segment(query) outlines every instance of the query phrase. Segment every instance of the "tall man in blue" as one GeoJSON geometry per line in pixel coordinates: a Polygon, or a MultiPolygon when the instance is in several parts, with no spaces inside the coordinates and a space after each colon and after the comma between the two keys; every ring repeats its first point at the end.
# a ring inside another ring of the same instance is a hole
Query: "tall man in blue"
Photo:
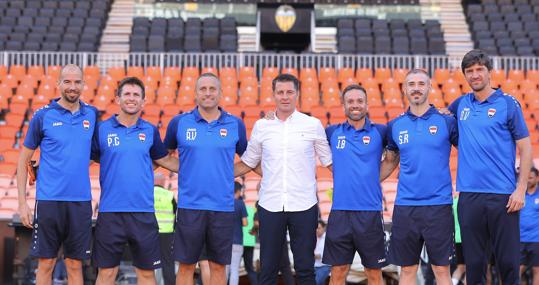
{"type": "Polygon", "coordinates": [[[458,135],[456,122],[453,116],[440,114],[434,106],[429,104],[428,97],[431,87],[430,78],[424,70],[413,69],[406,76],[402,89],[410,105],[408,111],[388,123],[388,143],[386,157],[382,163],[381,179],[386,179],[400,162],[400,169],[396,200],[392,220],[392,231],[389,249],[389,263],[401,266],[400,284],[416,284],[416,276],[422,248],[426,244],[427,252],[438,285],[451,285],[451,280],[449,267],[454,251],[454,218],[452,214],[452,182],[449,164],[449,159],[452,145],[457,145],[458,135]]]}
{"type": "Polygon", "coordinates": [[[36,276],[37,284],[51,284],[53,270],[59,248],[62,244],[69,284],[83,284],[82,267],[81,260],[90,258],[91,222],[92,213],[89,168],[91,144],[98,115],[95,108],[84,103],[79,100],[84,84],[82,70],[76,65],[66,65],[61,71],[57,87],[61,93],[61,97],[35,112],[31,121],[19,158],[17,172],[17,181],[19,204],[19,212],[23,225],[33,229],[33,237],[30,252],[31,256],[38,258],[38,268],[36,276]],[[26,201],[26,186],[27,174],[26,167],[38,146],[40,150],[40,168],[37,180],[37,198],[33,221],[30,209],[26,201]]]}
{"type": "Polygon", "coordinates": [[[232,250],[234,219],[234,153],[242,155],[247,146],[245,125],[240,119],[228,113],[218,106],[221,95],[221,88],[219,79],[214,74],[206,73],[200,76],[196,83],[196,94],[195,99],[197,107],[191,111],[177,116],[171,121],[167,129],[165,144],[171,151],[178,150],[180,162],[178,195],[179,199],[173,250],[175,259],[180,262],[180,268],[175,283],[183,285],[193,284],[194,270],[205,244],[210,266],[211,285],[226,285],[225,265],[230,264],[232,250]]]}
{"type": "Polygon", "coordinates": [[[524,204],[527,180],[531,166],[531,145],[528,131],[519,102],[513,97],[505,93],[500,89],[496,90],[491,87],[490,79],[491,61],[487,54],[480,50],[472,50],[465,55],[462,61],[461,68],[468,83],[473,91],[460,97],[448,107],[458,120],[459,140],[457,179],[457,189],[460,193],[458,205],[458,218],[460,223],[464,257],[466,265],[466,275],[467,285],[485,284],[487,261],[492,251],[501,275],[502,283],[508,285],[519,284],[519,249],[520,245],[519,232],[519,211],[524,204]],[[515,167],[516,154],[515,146],[519,149],[521,172],[517,182],[515,167]]]}
{"type": "Polygon", "coordinates": [[[155,216],[153,184],[154,180],[153,163],[177,172],[178,168],[178,159],[168,155],[168,151],[162,142],[157,128],[148,122],[140,118],[145,101],[144,84],[136,77],[127,77],[120,82],[116,96],[116,102],[120,107],[120,113],[100,123],[92,144],[92,160],[100,162],[100,183],[101,187],[100,206],[95,232],[93,255],[94,264],[99,268],[96,285],[110,285],[114,284],[125,245],[129,243],[139,284],[155,284],[154,269],[160,267],[160,251],[157,220],[155,216]]]}
{"type": "Polygon", "coordinates": [[[340,285],[345,284],[345,280],[356,251],[359,253],[369,284],[382,284],[382,275],[381,268],[387,264],[386,260],[382,210],[382,191],[379,179],[381,158],[386,146],[386,126],[373,123],[366,117],[368,110],[366,89],[358,85],[350,85],[343,90],[341,99],[347,120],[343,123],[330,126],[325,130],[332,151],[334,187],[332,208],[329,216],[323,258],[323,263],[332,265],[330,284],[340,285]]]}
{"type": "Polygon", "coordinates": [[[527,267],[532,267],[533,279],[532,285],[539,285],[539,205],[539,191],[538,180],[539,172],[534,166],[530,171],[525,201],[525,206],[521,209],[520,224],[521,258],[521,275],[527,267]]]}
{"type": "Polygon", "coordinates": [[[261,269],[259,284],[266,285],[276,285],[283,247],[286,243],[286,233],[288,229],[293,255],[297,282],[302,285],[315,284],[314,260],[314,252],[316,245],[316,230],[318,225],[317,188],[315,173],[316,165],[315,154],[319,156],[322,166],[331,167],[331,153],[323,127],[319,120],[297,111],[296,105],[299,94],[299,80],[290,74],[281,74],[272,81],[272,88],[276,106],[275,120],[262,119],[257,121],[253,129],[247,150],[236,165],[235,174],[240,175],[254,169],[261,163],[263,176],[261,181],[260,198],[258,206],[261,269]]]}

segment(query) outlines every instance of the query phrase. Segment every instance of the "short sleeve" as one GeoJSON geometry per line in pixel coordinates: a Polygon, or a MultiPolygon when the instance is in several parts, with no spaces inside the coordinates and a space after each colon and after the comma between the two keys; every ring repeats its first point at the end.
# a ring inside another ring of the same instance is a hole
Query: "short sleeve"
{"type": "Polygon", "coordinates": [[[395,121],[391,121],[387,126],[386,131],[386,136],[387,144],[386,148],[391,151],[398,152],[399,150],[399,149],[393,138],[392,131],[393,126],[395,121]]]}
{"type": "Polygon", "coordinates": [[[450,138],[450,143],[455,146],[458,146],[458,140],[459,136],[457,122],[456,123],[456,118],[453,116],[444,116],[448,130],[449,140],[450,138]]]}
{"type": "Polygon", "coordinates": [[[91,160],[98,162],[100,159],[100,154],[99,135],[99,129],[101,124],[100,123],[96,125],[92,139],[91,152],[91,160]]]}
{"type": "Polygon", "coordinates": [[[238,122],[238,141],[236,144],[236,152],[240,157],[244,153],[246,149],[248,144],[246,134],[246,129],[245,125],[242,120],[236,118],[238,122]]]}
{"type": "Polygon", "coordinates": [[[448,106],[448,110],[456,116],[458,111],[458,107],[460,103],[460,102],[465,95],[463,95],[455,100],[448,106]]]}
{"type": "Polygon", "coordinates": [[[168,151],[161,139],[160,134],[158,130],[155,126],[152,125],[153,137],[153,143],[150,149],[150,156],[152,160],[156,160],[160,159],[164,157],[168,154],[168,151]]]}
{"type": "Polygon", "coordinates": [[[175,116],[170,122],[167,127],[167,129],[164,142],[165,147],[169,149],[170,150],[175,150],[178,146],[177,135],[180,116],[175,116]]]}
{"type": "Polygon", "coordinates": [[[513,140],[516,141],[529,136],[529,132],[524,118],[520,103],[513,97],[507,95],[508,113],[508,123],[507,121],[508,128],[511,133],[513,140]]]}
{"type": "Polygon", "coordinates": [[[250,140],[245,151],[241,157],[241,159],[248,167],[254,168],[261,162],[262,148],[261,142],[260,140],[259,127],[261,120],[258,120],[254,125],[251,135],[250,140]]]}
{"type": "Polygon", "coordinates": [[[332,164],[332,153],[328,143],[326,132],[321,123],[317,118],[316,121],[316,138],[314,143],[315,151],[319,158],[322,166],[326,167],[332,164]]]}
{"type": "Polygon", "coordinates": [[[382,140],[382,144],[384,148],[387,147],[388,142],[387,138],[388,134],[387,129],[388,129],[386,125],[380,124],[375,124],[374,127],[376,128],[380,135],[382,140]]]}
{"type": "Polygon", "coordinates": [[[246,208],[245,204],[242,199],[241,204],[241,214],[242,218],[244,218],[248,217],[247,209],[246,208]]]}
{"type": "Polygon", "coordinates": [[[24,146],[30,149],[34,150],[38,148],[43,138],[43,126],[44,112],[36,112],[30,122],[28,130],[24,142],[24,146]]]}
{"type": "Polygon", "coordinates": [[[327,140],[329,144],[330,146],[331,144],[331,138],[336,129],[337,129],[338,125],[331,125],[327,127],[326,127],[325,131],[327,140]]]}

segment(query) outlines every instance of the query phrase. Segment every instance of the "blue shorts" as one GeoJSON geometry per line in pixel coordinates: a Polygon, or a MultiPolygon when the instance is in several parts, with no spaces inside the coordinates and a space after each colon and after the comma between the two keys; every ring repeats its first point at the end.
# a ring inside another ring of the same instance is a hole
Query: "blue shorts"
{"type": "Polygon", "coordinates": [[[522,241],[520,250],[521,254],[521,260],[520,264],[523,265],[527,266],[538,267],[539,265],[539,242],[523,242],[522,241]]]}
{"type": "Polygon", "coordinates": [[[329,215],[322,263],[330,265],[339,265],[352,264],[356,250],[361,258],[362,263],[364,267],[374,269],[381,268],[387,265],[385,246],[385,234],[383,228],[383,217],[381,212],[373,211],[352,211],[332,210],[329,215]]]}
{"type": "Polygon", "coordinates": [[[41,200],[36,202],[33,225],[32,242],[30,252],[30,256],[40,258],[56,258],[61,245],[63,244],[63,251],[65,258],[75,259],[80,260],[89,259],[92,231],[92,206],[90,201],[77,202],[65,201],[49,201],[41,200]]]}
{"type": "Polygon", "coordinates": [[[389,259],[390,263],[401,266],[410,266],[419,264],[420,255],[424,244],[430,261],[433,265],[440,266],[445,266],[450,265],[454,255],[454,221],[452,205],[414,206],[401,206],[395,205],[393,213],[393,219],[392,230],[389,247],[389,259]]]}
{"type": "Polygon", "coordinates": [[[224,212],[204,210],[196,210],[179,208],[177,212],[173,248],[174,256],[177,261],[184,264],[194,264],[199,261],[204,246],[206,246],[207,260],[220,264],[230,264],[231,259],[233,235],[233,222],[234,212],[224,212]]]}
{"type": "Polygon", "coordinates": [[[92,258],[95,266],[102,268],[110,268],[118,266],[120,263],[126,243],[130,247],[133,258],[133,265],[139,269],[152,270],[161,267],[160,254],[160,248],[158,226],[154,213],[144,212],[100,212],[97,219],[95,234],[93,253],[92,258]]]}

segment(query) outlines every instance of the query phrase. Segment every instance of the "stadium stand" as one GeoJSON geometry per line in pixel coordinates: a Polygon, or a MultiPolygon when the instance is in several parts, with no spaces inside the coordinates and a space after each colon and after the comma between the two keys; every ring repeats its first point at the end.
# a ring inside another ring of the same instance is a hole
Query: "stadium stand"
{"type": "Polygon", "coordinates": [[[475,47],[483,49],[493,55],[512,56],[535,56],[539,55],[539,23],[538,19],[539,11],[539,2],[536,0],[485,0],[480,4],[470,4],[466,7],[467,18],[472,35],[475,42],[475,47]]]}
{"type": "Polygon", "coordinates": [[[134,19],[133,29],[130,38],[130,52],[137,52],[236,52],[238,39],[235,19],[231,17],[226,17],[222,19],[213,18],[213,17],[202,20],[198,18],[189,18],[185,21],[181,18],[155,18],[151,19],[143,17],[139,17],[134,19]]]}
{"type": "Polygon", "coordinates": [[[338,35],[338,53],[353,54],[422,54],[441,55],[445,54],[445,44],[440,24],[438,20],[428,20],[423,23],[420,19],[413,19],[406,21],[399,19],[388,20],[368,18],[356,18],[354,19],[339,19],[337,23],[338,35]]]}
{"type": "Polygon", "coordinates": [[[111,4],[110,0],[52,1],[35,0],[31,1],[2,1],[0,5],[0,50],[19,51],[78,51],[93,52],[97,51],[102,32],[108,17],[108,13],[111,4]]]}

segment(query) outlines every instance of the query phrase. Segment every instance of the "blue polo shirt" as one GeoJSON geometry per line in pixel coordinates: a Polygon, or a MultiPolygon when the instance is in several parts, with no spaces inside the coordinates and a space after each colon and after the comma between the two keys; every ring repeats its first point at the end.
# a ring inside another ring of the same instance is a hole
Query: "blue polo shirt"
{"type": "Polygon", "coordinates": [[[367,117],[363,128],[357,130],[351,125],[347,121],[343,123],[326,127],[326,133],[332,153],[333,161],[333,171],[334,185],[332,210],[373,211],[382,211],[382,192],[379,180],[380,172],[380,165],[383,151],[386,145],[386,126],[372,123],[367,117]]]}
{"type": "Polygon", "coordinates": [[[150,123],[139,118],[136,124],[130,127],[121,125],[114,114],[111,118],[98,124],[98,129],[92,145],[92,159],[100,162],[100,179],[101,191],[99,212],[154,212],[154,183],[153,160],[157,160],[166,156],[168,151],[162,142],[157,128],[150,123]]]}
{"type": "Polygon", "coordinates": [[[409,110],[388,123],[388,150],[400,152],[400,172],[395,205],[412,206],[441,205],[452,205],[452,182],[449,164],[451,145],[457,145],[458,139],[457,125],[454,117],[440,114],[435,107],[431,106],[423,116],[418,117],[409,110]]]}
{"type": "Polygon", "coordinates": [[[238,118],[220,109],[221,114],[218,119],[210,123],[202,118],[197,107],[191,111],[174,117],[168,125],[164,143],[168,149],[178,149],[180,163],[178,182],[179,208],[230,212],[234,212],[234,157],[235,153],[241,156],[247,147],[246,131],[244,123],[238,118]]]}
{"type": "Polygon", "coordinates": [[[458,121],[459,137],[458,167],[457,174],[457,191],[464,192],[469,192],[503,194],[510,194],[516,189],[516,172],[515,168],[516,150],[516,141],[529,136],[527,128],[520,105],[515,98],[504,93],[499,88],[485,100],[480,103],[471,92],[460,97],[449,106],[449,110],[455,115],[458,121]]]}
{"type": "Polygon", "coordinates": [[[97,109],[81,101],[79,111],[72,113],[58,104],[57,99],[36,111],[30,123],[24,143],[25,147],[34,150],[40,147],[40,163],[37,180],[37,200],[62,201],[91,201],[91,196],[89,173],[89,168],[91,145],[98,115],[97,109]]]}
{"type": "Polygon", "coordinates": [[[539,242],[539,187],[538,185],[536,191],[531,195],[526,192],[525,201],[525,206],[520,211],[520,238],[521,242],[539,242]]]}

